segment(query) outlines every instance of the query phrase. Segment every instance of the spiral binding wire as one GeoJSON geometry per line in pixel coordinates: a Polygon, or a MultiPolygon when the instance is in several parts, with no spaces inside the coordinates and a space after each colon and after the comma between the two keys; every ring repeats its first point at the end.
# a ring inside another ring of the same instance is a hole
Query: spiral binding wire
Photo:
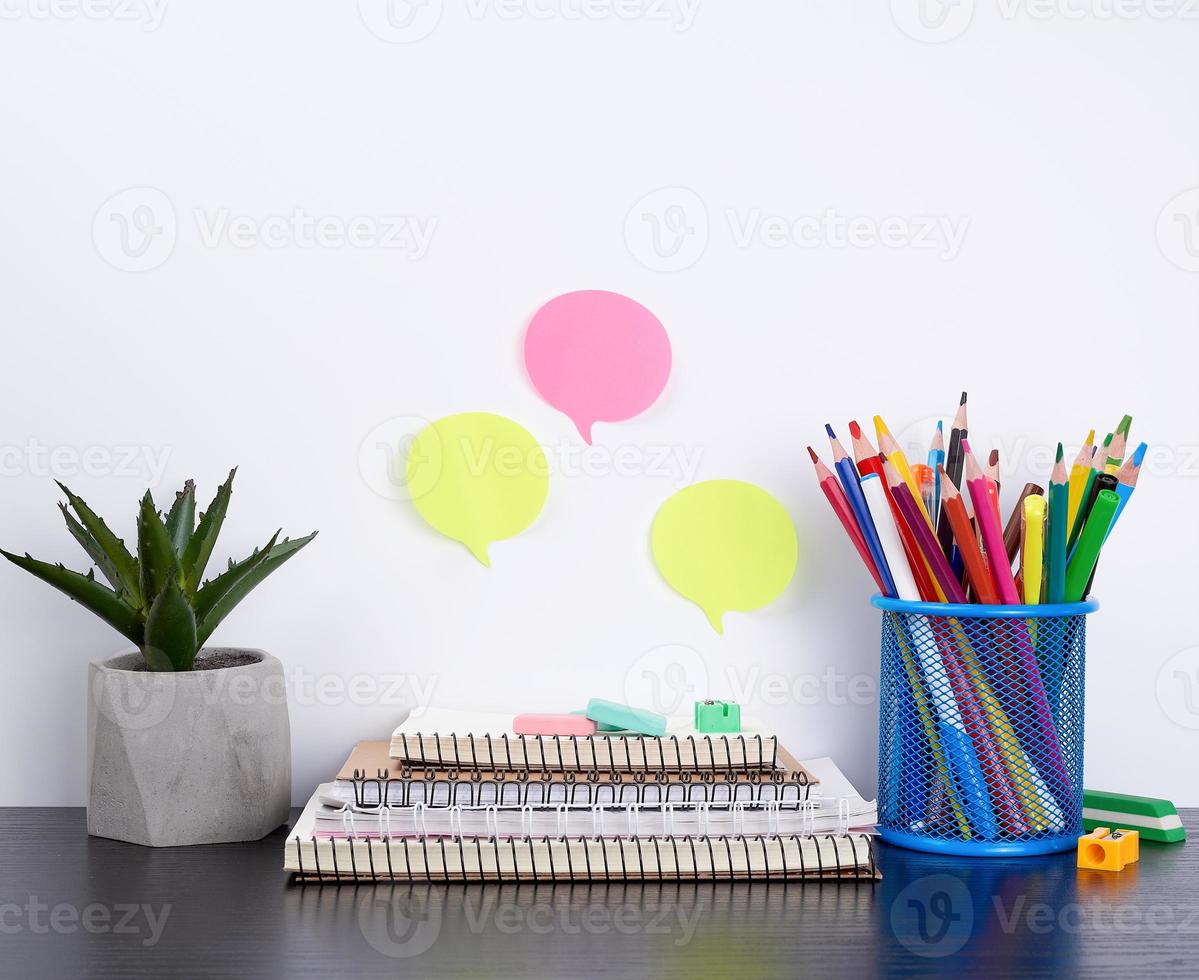
{"type": "Polygon", "coordinates": [[[331,863],[321,866],[320,847],[312,846],[310,866],[304,864],[304,844],[315,845],[317,841],[294,838],[300,870],[293,876],[298,883],[344,883],[358,881],[425,881],[470,883],[482,880],[514,880],[504,867],[520,869],[520,881],[572,881],[683,880],[706,881],[769,879],[817,881],[878,880],[877,867],[868,837],[861,835],[807,837],[769,835],[705,837],[667,835],[635,839],[555,838],[548,836],[504,839],[474,837],[382,839],[366,847],[367,867],[360,867],[352,840],[346,849],[350,866],[338,861],[338,846],[330,846],[331,863]],[[821,840],[836,850],[838,841],[847,842],[855,861],[852,867],[825,867],[821,840]],[[815,842],[815,864],[804,858],[804,841],[815,842]],[[572,855],[572,845],[583,851],[581,866],[572,855]],[[386,859],[386,867],[375,865],[376,850],[386,859]],[[452,872],[447,853],[457,857],[456,870],[452,872]],[[625,853],[632,844],[636,865],[625,853]],[[761,857],[760,870],[753,867],[756,855],[761,857]],[[743,867],[738,867],[733,853],[743,859],[743,867]],[[511,859],[502,865],[501,854],[511,859]],[[723,864],[717,857],[723,848],[723,864]],[[537,845],[545,851],[540,859],[537,845]],[[668,852],[671,862],[662,860],[668,852]]]}
{"type": "Polygon", "coordinates": [[[459,771],[416,770],[403,767],[398,778],[381,769],[372,777],[362,770],[353,771],[354,804],[361,808],[415,805],[420,802],[430,806],[482,806],[501,803],[505,805],[604,804],[621,805],[679,803],[758,802],[803,802],[810,798],[811,785],[805,772],[778,768],[771,770],[751,769],[673,773],[677,778],[671,781],[668,773],[591,772],[581,783],[573,772],[539,773],[535,780],[529,772],[513,774],[498,772],[485,781],[479,769],[462,779],[459,771]]]}
{"type": "MultiPolygon", "coordinates": [[[[661,815],[661,836],[673,836],[676,817],[694,814],[698,825],[698,835],[710,834],[713,814],[732,814],[732,835],[744,835],[746,815],[762,813],[766,816],[769,836],[779,836],[779,818],[785,812],[800,814],[799,834],[814,837],[817,800],[747,802],[734,800],[717,802],[673,802],[642,804],[529,804],[508,808],[520,812],[520,838],[533,837],[535,815],[548,812],[554,813],[558,838],[566,838],[571,812],[590,814],[593,837],[641,837],[645,815],[661,815]]],[[[484,816],[486,837],[499,837],[498,805],[477,806],[456,805],[431,808],[447,815],[448,828],[439,831],[428,824],[429,805],[418,803],[410,806],[357,807],[346,805],[333,813],[341,820],[341,833],[350,839],[405,837],[414,833],[425,836],[441,833],[451,837],[472,836],[463,821],[464,814],[480,810],[484,816]],[[366,813],[377,819],[378,825],[359,834],[357,820],[366,813]],[[402,811],[411,814],[411,821],[397,821],[393,827],[393,815],[402,811]]],[[[834,833],[839,836],[848,835],[850,824],[849,801],[843,797],[835,799],[837,827],[834,833]]]]}
{"type": "Polygon", "coordinates": [[[618,735],[561,736],[455,733],[398,733],[392,738],[400,741],[398,757],[411,763],[431,765],[439,769],[540,772],[551,770],[642,772],[646,770],[675,771],[688,768],[726,770],[777,766],[777,740],[772,736],[738,734],[667,736],[618,735]],[[710,758],[711,764],[690,761],[710,758]],[[589,755],[581,751],[581,747],[589,748],[589,755]]]}

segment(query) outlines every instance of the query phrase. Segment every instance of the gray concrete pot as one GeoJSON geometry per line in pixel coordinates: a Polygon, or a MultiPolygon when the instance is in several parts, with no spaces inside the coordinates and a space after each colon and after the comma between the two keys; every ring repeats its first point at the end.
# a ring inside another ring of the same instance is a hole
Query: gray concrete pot
{"type": "Polygon", "coordinates": [[[157,847],[258,840],[288,821],[291,790],[291,746],[285,683],[281,661],[260,650],[204,649],[196,661],[238,653],[255,659],[244,665],[176,673],[160,673],[134,669],[143,663],[139,652],[129,653],[90,664],[88,833],[92,835],[157,847]]]}

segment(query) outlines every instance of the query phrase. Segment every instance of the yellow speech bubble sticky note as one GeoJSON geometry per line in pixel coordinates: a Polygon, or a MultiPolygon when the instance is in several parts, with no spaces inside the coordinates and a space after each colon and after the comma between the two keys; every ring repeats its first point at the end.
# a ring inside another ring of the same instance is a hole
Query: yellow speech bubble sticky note
{"type": "Polygon", "coordinates": [[[797,563],[798,547],[796,531],[785,509],[773,496],[755,485],[735,480],[716,480],[692,485],[674,494],[659,509],[653,523],[651,538],[653,557],[663,577],[679,593],[701,607],[716,632],[723,634],[722,616],[729,611],[751,611],[772,602],[790,582],[797,563]]]}
{"type": "Polygon", "coordinates": [[[407,454],[407,489],[420,515],[437,531],[466,545],[479,561],[489,567],[489,543],[515,536],[529,526],[541,510],[548,490],[548,467],[543,450],[529,432],[509,418],[487,413],[463,413],[434,421],[418,433],[407,454]]]}

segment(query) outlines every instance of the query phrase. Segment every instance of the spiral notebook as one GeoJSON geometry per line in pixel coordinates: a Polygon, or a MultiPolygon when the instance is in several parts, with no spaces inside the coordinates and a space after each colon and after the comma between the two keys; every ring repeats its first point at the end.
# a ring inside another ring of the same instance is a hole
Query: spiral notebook
{"type": "Polygon", "coordinates": [[[726,880],[765,879],[835,880],[877,880],[878,874],[867,835],[815,836],[787,835],[608,837],[568,837],[494,838],[473,836],[398,838],[329,838],[316,834],[315,811],[321,805],[318,797],[312,797],[285,844],[285,868],[301,882],[394,881],[480,882],[485,881],[726,880]]]}
{"type": "Polygon", "coordinates": [[[600,771],[471,770],[467,772],[389,758],[387,741],[359,741],[337,776],[332,791],[343,803],[368,806],[383,804],[445,806],[580,804],[650,804],[672,802],[800,802],[806,800],[817,779],[779,744],[773,766],[719,770],[666,770],[650,774],[600,771]]]}
{"type": "Polygon", "coordinates": [[[609,733],[586,736],[524,736],[512,732],[512,715],[427,708],[413,714],[393,732],[389,753],[394,759],[452,769],[587,771],[600,770],[618,772],[725,769],[775,766],[778,739],[749,727],[736,734],[694,734],[692,718],[671,718],[664,736],[644,736],[634,733],[609,733]]]}
{"type": "Polygon", "coordinates": [[[848,799],[803,802],[750,802],[638,804],[584,804],[452,806],[397,805],[365,807],[342,803],[330,784],[323,784],[316,792],[321,805],[313,816],[315,836],[348,837],[482,836],[487,837],[518,837],[717,836],[732,835],[849,833],[851,818],[848,799]]]}

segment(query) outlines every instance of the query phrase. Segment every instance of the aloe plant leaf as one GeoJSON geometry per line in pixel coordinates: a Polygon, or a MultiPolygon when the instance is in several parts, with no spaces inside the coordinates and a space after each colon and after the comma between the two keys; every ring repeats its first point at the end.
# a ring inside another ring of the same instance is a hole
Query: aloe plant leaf
{"type": "Polygon", "coordinates": [[[184,489],[176,494],[175,500],[167,516],[165,524],[176,554],[181,560],[194,531],[195,517],[195,482],[189,479],[185,482],[184,489]]]}
{"type": "Polygon", "coordinates": [[[192,668],[198,647],[195,614],[178,581],[173,578],[168,580],[151,605],[146,621],[143,654],[151,670],[165,670],[186,671],[192,668]]]}
{"type": "Polygon", "coordinates": [[[124,583],[115,565],[96,540],[74,516],[65,504],[60,503],[59,506],[71,534],[82,547],[95,565],[118,593],[125,589],[124,583]]]}
{"type": "Polygon", "coordinates": [[[207,510],[203,512],[182,557],[183,585],[185,592],[189,595],[195,594],[202,580],[205,569],[228,509],[236,466],[230,472],[226,482],[220,486],[207,510]]]}
{"type": "Polygon", "coordinates": [[[0,550],[8,560],[63,592],[101,618],[128,639],[141,647],[144,637],[143,619],[140,610],[136,609],[115,592],[95,580],[94,575],[84,574],[67,569],[63,566],[40,561],[28,555],[20,556],[0,550]]]}
{"type": "Polygon", "coordinates": [[[169,535],[163,522],[155,507],[151,494],[147,491],[141,502],[138,518],[138,552],[141,575],[141,593],[148,600],[158,596],[170,581],[178,581],[180,576],[180,565],[169,535]]]}
{"type": "Polygon", "coordinates": [[[213,608],[243,577],[269,558],[281,531],[277,531],[262,549],[255,549],[250,556],[236,563],[231,561],[227,570],[213,579],[204,583],[198,590],[193,599],[193,607],[198,621],[202,621],[213,608]]]}
{"type": "MultiPolygon", "coordinates": [[[[315,538],[317,531],[305,537],[293,540],[286,539],[273,545],[268,551],[264,549],[264,556],[241,575],[212,603],[203,617],[197,619],[197,645],[202,646],[216,627],[241,600],[277,568],[315,538]]],[[[215,584],[217,580],[213,580],[204,587],[215,584]]]]}
{"type": "Polygon", "coordinates": [[[145,604],[140,585],[140,574],[138,562],[125,546],[124,541],[116,536],[99,516],[79,497],[59,481],[58,486],[66,495],[70,506],[75,512],[83,526],[107,556],[121,581],[120,589],[127,593],[136,607],[142,608],[145,604]]]}

